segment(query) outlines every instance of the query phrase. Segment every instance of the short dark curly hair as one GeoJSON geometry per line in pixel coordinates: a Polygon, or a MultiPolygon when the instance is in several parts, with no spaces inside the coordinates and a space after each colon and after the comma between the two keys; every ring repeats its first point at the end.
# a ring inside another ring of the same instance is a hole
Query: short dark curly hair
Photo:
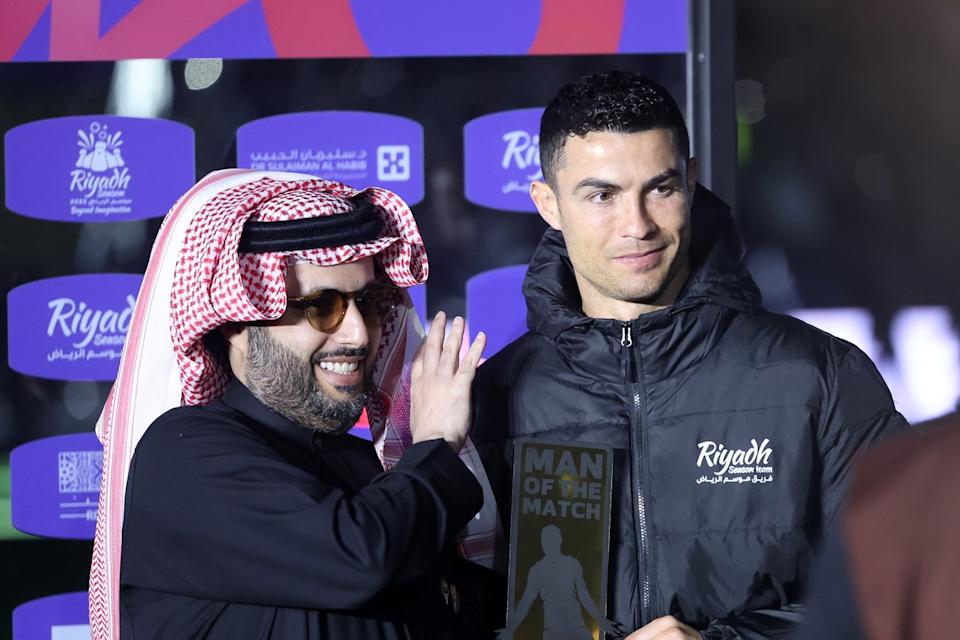
{"type": "Polygon", "coordinates": [[[593,131],[607,131],[623,133],[634,133],[660,128],[670,129],[678,152],[684,160],[689,157],[689,135],[681,112],[675,100],[661,85],[641,75],[624,71],[611,71],[585,76],[561,88],[546,108],[541,118],[539,150],[544,177],[551,186],[555,186],[556,173],[563,160],[563,150],[568,137],[574,135],[582,137],[593,131]]]}

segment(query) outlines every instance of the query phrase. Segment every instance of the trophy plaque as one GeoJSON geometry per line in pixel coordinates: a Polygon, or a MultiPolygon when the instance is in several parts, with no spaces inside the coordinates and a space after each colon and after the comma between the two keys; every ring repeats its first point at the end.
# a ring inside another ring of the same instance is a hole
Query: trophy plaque
{"type": "Polygon", "coordinates": [[[513,472],[513,494],[511,518],[507,627],[500,637],[520,640],[566,639],[601,640],[605,617],[611,499],[613,474],[612,449],[603,445],[524,439],[516,442],[513,472]]]}

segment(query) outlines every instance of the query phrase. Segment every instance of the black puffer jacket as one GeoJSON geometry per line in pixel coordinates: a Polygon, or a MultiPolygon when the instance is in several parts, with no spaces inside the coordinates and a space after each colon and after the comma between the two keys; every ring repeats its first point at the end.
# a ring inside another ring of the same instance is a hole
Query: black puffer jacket
{"type": "Polygon", "coordinates": [[[801,620],[800,599],[811,553],[826,523],[835,516],[853,455],[878,438],[905,425],[874,365],[858,348],[795,319],[763,310],[758,289],[740,261],[741,245],[728,208],[702,187],[696,194],[692,223],[693,274],[674,306],[625,322],[585,318],[562,236],[548,230],[533,258],[524,283],[530,331],[481,366],[476,382],[474,438],[486,466],[504,523],[509,523],[512,440],[523,437],[611,444],[615,452],[607,616],[632,630],[668,613],[702,631],[706,638],[777,638],[801,620]]]}

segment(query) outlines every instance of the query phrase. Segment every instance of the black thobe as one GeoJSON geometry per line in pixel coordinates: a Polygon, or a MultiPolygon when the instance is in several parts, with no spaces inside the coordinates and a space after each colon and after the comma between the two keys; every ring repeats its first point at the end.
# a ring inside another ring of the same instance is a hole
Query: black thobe
{"type": "Polygon", "coordinates": [[[476,600],[493,592],[474,579],[485,571],[443,550],[482,505],[482,492],[477,480],[442,439],[410,446],[393,471],[383,472],[370,442],[348,435],[322,435],[290,421],[263,405],[241,384],[234,380],[224,397],[205,407],[178,407],[157,419],[142,438],[133,457],[127,487],[121,567],[121,623],[123,639],[264,639],[468,637],[468,630],[454,630],[471,608],[469,625],[477,625],[476,600]]]}

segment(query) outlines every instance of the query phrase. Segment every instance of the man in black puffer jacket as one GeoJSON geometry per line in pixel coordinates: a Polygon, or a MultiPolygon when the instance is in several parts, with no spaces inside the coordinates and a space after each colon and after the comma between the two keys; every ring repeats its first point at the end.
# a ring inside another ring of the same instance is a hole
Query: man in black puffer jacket
{"type": "Polygon", "coordinates": [[[687,131],[676,103],[660,85],[632,74],[618,72],[589,76],[563,88],[546,109],[541,124],[540,150],[545,182],[534,183],[530,193],[549,226],[531,262],[524,284],[530,331],[481,366],[475,385],[474,441],[484,460],[504,523],[510,522],[512,442],[523,437],[612,445],[615,454],[607,617],[635,631],[630,640],[674,639],[780,638],[802,620],[800,600],[814,546],[837,511],[853,456],[880,437],[906,426],[875,367],[858,348],[796,320],[764,310],[757,287],[741,262],[742,247],[728,207],[696,183],[696,160],[690,159],[687,131]]]}

